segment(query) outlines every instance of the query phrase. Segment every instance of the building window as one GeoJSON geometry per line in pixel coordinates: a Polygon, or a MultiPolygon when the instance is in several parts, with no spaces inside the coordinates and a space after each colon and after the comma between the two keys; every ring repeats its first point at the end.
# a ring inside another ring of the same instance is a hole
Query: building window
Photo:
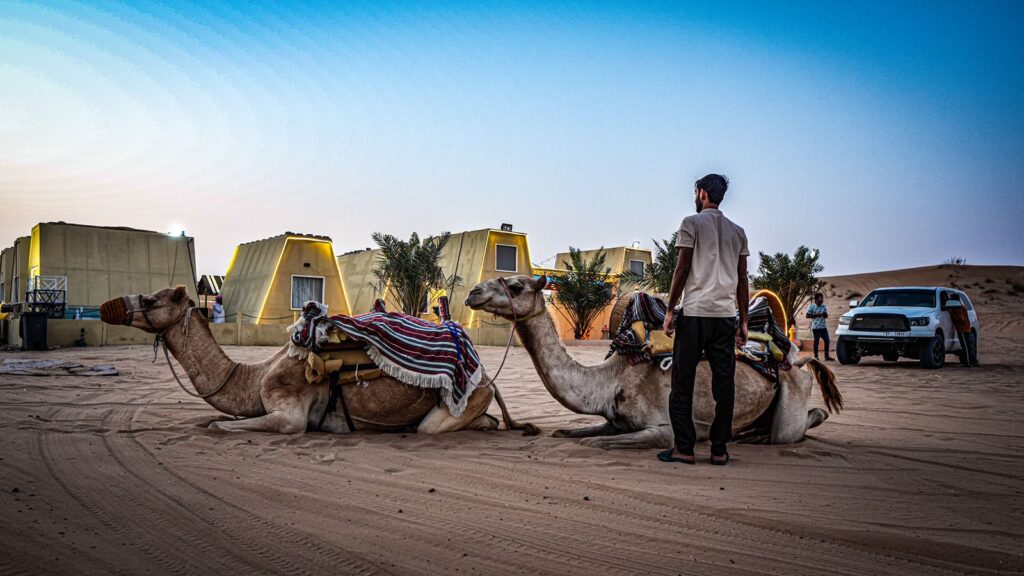
{"type": "Polygon", "coordinates": [[[629,269],[631,273],[638,276],[642,276],[644,272],[644,261],[631,259],[629,262],[629,269]]]}
{"type": "Polygon", "coordinates": [[[496,257],[495,270],[501,272],[518,272],[518,247],[513,245],[496,244],[496,257]]]}
{"type": "Polygon", "coordinates": [[[304,276],[293,275],[291,278],[291,310],[300,310],[305,303],[309,301],[314,301],[322,304],[324,300],[324,277],[304,276]]]}

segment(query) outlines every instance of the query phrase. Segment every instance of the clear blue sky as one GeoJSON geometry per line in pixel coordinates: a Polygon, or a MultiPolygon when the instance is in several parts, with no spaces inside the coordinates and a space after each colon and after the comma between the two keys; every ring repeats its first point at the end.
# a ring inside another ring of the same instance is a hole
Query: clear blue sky
{"type": "Polygon", "coordinates": [[[39,220],[164,229],[177,222],[196,238],[200,273],[223,273],[235,244],[291,230],[331,235],[339,252],[369,246],[373,230],[401,235],[475,229],[509,222],[528,234],[536,263],[572,245],[587,249],[667,237],[692,209],[692,182],[707,172],[722,172],[733,181],[722,209],[747,229],[753,251],[792,251],[801,243],[822,249],[826,275],[933,264],[955,255],[976,263],[1024,263],[1024,2],[934,2],[865,2],[473,3],[217,4],[1,3],[0,22],[0,245],[9,245],[39,220]]]}

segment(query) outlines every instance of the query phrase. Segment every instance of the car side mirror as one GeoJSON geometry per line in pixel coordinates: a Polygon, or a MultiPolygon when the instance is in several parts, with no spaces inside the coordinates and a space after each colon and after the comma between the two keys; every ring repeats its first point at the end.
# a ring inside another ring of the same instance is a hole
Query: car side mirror
{"type": "Polygon", "coordinates": [[[860,301],[858,300],[851,300],[849,303],[850,308],[857,308],[859,305],[860,301]]]}

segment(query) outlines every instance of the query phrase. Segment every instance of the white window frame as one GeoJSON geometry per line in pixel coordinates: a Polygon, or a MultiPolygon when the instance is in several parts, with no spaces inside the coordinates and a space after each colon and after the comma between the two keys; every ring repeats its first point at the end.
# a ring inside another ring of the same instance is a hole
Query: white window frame
{"type": "Polygon", "coordinates": [[[294,283],[294,278],[313,278],[322,280],[321,289],[321,297],[318,302],[325,304],[324,300],[326,287],[326,279],[324,276],[306,275],[298,275],[292,274],[290,282],[289,299],[290,310],[295,311],[301,310],[301,308],[295,308],[290,306],[293,299],[294,283]]]}
{"type": "Polygon", "coordinates": [[[500,272],[505,272],[518,273],[518,245],[512,245],[508,244],[496,243],[495,246],[495,271],[500,272]],[[513,270],[505,270],[498,268],[498,246],[510,247],[516,250],[515,257],[515,264],[516,268],[513,270]]]}
{"type": "MultiPolygon", "coordinates": [[[[629,264],[629,271],[632,272],[632,263],[635,262],[639,262],[642,266],[645,270],[647,265],[646,261],[642,260],[634,259],[630,259],[628,260],[629,264]]],[[[642,271],[641,274],[643,273],[642,271]]]]}

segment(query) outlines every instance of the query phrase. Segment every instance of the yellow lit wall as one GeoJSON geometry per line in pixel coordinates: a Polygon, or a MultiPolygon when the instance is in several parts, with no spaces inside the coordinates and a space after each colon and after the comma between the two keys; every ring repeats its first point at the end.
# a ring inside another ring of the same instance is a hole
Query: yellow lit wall
{"type": "Polygon", "coordinates": [[[295,235],[282,235],[242,244],[236,248],[222,287],[222,292],[227,322],[271,324],[289,324],[296,318],[297,311],[291,309],[291,296],[292,276],[324,277],[324,302],[328,307],[330,314],[350,314],[350,309],[341,280],[331,241],[325,237],[315,237],[295,235]]]}

